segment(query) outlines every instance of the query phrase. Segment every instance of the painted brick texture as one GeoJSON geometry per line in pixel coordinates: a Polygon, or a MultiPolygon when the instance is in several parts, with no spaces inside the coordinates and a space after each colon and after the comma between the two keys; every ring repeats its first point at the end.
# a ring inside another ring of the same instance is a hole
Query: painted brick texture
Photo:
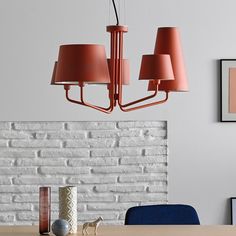
{"type": "Polygon", "coordinates": [[[58,187],[65,185],[76,185],[78,189],[78,223],[80,224],[87,220],[92,220],[99,216],[104,217],[104,224],[123,224],[125,213],[129,207],[140,205],[167,202],[167,160],[168,154],[167,131],[167,121],[113,121],[109,122],[0,122],[0,225],[23,225],[38,224],[38,186],[52,186],[52,220],[58,219],[58,187]]]}

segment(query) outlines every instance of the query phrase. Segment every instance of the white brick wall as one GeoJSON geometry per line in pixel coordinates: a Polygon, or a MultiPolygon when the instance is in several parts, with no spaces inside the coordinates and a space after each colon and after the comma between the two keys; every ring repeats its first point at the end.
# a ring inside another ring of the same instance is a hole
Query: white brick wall
{"type": "Polygon", "coordinates": [[[123,224],[125,213],[129,207],[142,204],[167,203],[167,157],[168,153],[167,142],[167,123],[163,121],[125,121],[119,122],[113,121],[111,122],[0,122],[0,224],[38,224],[38,186],[47,185],[52,186],[52,220],[56,219],[58,215],[58,187],[62,185],[76,185],[78,189],[78,222],[81,223],[86,220],[90,220],[102,215],[105,224],[123,224]]]}

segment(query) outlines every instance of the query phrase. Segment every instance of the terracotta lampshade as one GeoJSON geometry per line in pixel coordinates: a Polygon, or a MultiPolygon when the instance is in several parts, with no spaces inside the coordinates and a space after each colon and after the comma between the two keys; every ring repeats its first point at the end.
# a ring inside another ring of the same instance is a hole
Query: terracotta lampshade
{"type": "Polygon", "coordinates": [[[109,71],[104,46],[100,45],[88,45],[77,44],[73,45],[64,45],[60,46],[59,54],[57,63],[55,63],[53,75],[53,84],[59,84],[63,85],[68,84],[73,85],[77,85],[80,83],[109,83],[110,81],[109,71]]]}
{"type": "Polygon", "coordinates": [[[182,52],[182,51],[179,32],[177,28],[175,27],[164,27],[158,29],[155,47],[154,54],[169,54],[171,58],[172,66],[175,79],[170,81],[162,81],[159,86],[159,90],[162,91],[188,91],[188,85],[185,68],[182,52]]]}
{"type": "MultiPolygon", "coordinates": [[[[122,85],[129,85],[130,77],[130,73],[129,60],[127,59],[122,59],[122,69],[123,67],[122,74],[122,85]]],[[[108,63],[110,74],[110,78],[111,76],[112,71],[111,73],[112,64],[111,59],[106,60],[108,61],[108,63]]]]}
{"type": "Polygon", "coordinates": [[[55,77],[57,65],[57,60],[54,64],[52,76],[50,85],[51,84],[52,85],[56,85],[55,82],[55,77]]]}
{"type": "Polygon", "coordinates": [[[166,54],[157,54],[155,55],[143,55],[141,65],[139,77],[140,80],[173,80],[174,78],[174,76],[171,63],[170,56],[166,54]]]}

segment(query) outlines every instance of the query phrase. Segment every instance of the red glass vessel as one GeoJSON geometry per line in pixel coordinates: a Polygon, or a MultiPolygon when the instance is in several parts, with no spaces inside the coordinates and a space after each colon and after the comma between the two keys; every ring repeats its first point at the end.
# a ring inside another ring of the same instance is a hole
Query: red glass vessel
{"type": "Polygon", "coordinates": [[[39,233],[45,235],[46,233],[46,235],[50,233],[50,229],[51,213],[51,188],[49,187],[40,187],[39,190],[39,233]]]}

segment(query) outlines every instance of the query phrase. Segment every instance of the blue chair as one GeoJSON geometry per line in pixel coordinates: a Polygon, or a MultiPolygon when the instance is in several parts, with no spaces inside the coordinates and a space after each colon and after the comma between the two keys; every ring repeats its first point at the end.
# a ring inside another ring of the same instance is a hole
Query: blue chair
{"type": "Polygon", "coordinates": [[[200,223],[197,212],[196,211],[192,206],[179,204],[164,204],[160,205],[156,205],[138,206],[129,208],[127,212],[126,211],[125,221],[125,225],[200,225],[200,223]]]}

